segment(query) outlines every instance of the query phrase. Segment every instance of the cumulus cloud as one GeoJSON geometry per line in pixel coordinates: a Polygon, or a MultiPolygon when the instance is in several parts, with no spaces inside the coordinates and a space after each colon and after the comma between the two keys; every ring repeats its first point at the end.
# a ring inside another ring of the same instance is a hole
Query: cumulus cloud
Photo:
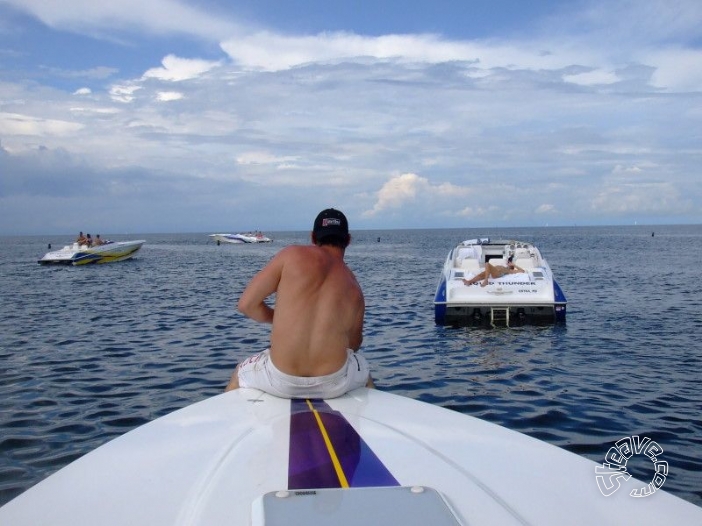
{"type": "Polygon", "coordinates": [[[168,92],[157,92],[157,100],[161,102],[168,102],[180,100],[184,97],[183,93],[170,91],[168,92]]]}
{"type": "Polygon", "coordinates": [[[190,59],[178,57],[174,55],[168,55],[162,59],[162,67],[149,69],[144,73],[143,78],[147,79],[151,78],[168,81],[176,82],[196,78],[216,67],[219,63],[215,61],[211,61],[196,59],[190,59]]]}
{"type": "Polygon", "coordinates": [[[414,173],[406,173],[394,177],[387,181],[377,193],[377,199],[372,209],[364,212],[364,217],[371,217],[383,211],[401,208],[408,204],[421,200],[431,199],[437,196],[454,198],[469,195],[472,191],[467,188],[448,183],[432,184],[428,178],[422,177],[414,173]]]}
{"type": "Polygon", "coordinates": [[[110,96],[113,101],[127,103],[131,102],[134,100],[136,92],[141,89],[141,86],[134,83],[128,84],[116,84],[111,87],[109,91],[110,96]]]}

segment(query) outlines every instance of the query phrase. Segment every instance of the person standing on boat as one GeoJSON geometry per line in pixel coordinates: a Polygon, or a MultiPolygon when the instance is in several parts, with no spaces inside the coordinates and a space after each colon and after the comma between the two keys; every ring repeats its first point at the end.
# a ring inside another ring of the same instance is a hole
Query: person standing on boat
{"type": "Polygon", "coordinates": [[[292,245],[283,249],[248,283],[238,302],[238,310],[255,321],[271,324],[270,348],[247,359],[237,366],[225,391],[243,387],[256,388],[284,398],[302,397],[333,398],[360,387],[373,385],[368,362],[358,351],[362,343],[365,303],[362,291],[353,273],[344,262],[345,250],[350,242],[347,217],[336,209],[325,209],[315,219],[311,238],[312,244],[307,246],[292,245]],[[277,295],[274,309],[266,304],[265,300],[273,294],[277,295]]]}
{"type": "Polygon", "coordinates": [[[508,258],[507,266],[499,265],[493,265],[488,261],[485,262],[485,270],[479,273],[469,280],[463,279],[463,283],[466,285],[471,285],[482,280],[481,287],[485,287],[488,283],[488,279],[491,278],[496,279],[508,274],[524,273],[524,270],[513,263],[513,255],[508,258]]]}

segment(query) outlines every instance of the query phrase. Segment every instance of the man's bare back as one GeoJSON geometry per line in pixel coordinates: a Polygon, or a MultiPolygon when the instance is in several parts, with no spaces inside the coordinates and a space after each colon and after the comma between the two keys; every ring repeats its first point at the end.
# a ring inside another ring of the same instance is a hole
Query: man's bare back
{"type": "Polygon", "coordinates": [[[317,216],[311,238],[312,246],[289,246],[280,251],[251,281],[242,294],[238,303],[238,310],[253,320],[272,324],[270,349],[239,364],[226,390],[237,389],[240,385],[255,387],[283,396],[300,393],[300,385],[310,385],[310,392],[333,393],[337,396],[348,390],[364,385],[372,386],[368,364],[363,356],[354,353],[361,347],[365,306],[363,294],[354,275],[344,262],[344,252],[350,241],[346,217],[338,210],[326,209],[317,216]],[[270,307],[265,301],[275,293],[275,307],[270,307]]]}
{"type": "Polygon", "coordinates": [[[240,298],[238,308],[244,314],[252,318],[272,323],[271,342],[271,358],[276,367],[287,374],[298,376],[320,376],[336,372],[346,361],[347,349],[358,350],[362,342],[363,317],[365,308],[363,294],[353,274],[343,261],[343,250],[332,246],[291,246],[284,249],[260,272],[253,279],[240,298]],[[261,306],[264,299],[276,292],[275,315],[256,317],[260,312],[267,312],[261,306]]]}

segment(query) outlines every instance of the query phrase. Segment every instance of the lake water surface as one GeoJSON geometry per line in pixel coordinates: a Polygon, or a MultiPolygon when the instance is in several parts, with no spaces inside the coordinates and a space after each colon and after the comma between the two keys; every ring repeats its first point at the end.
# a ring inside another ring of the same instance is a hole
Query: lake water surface
{"type": "MultiPolygon", "coordinates": [[[[371,364],[378,388],[460,411],[542,439],[601,463],[613,442],[636,434],[660,443],[670,470],[663,489],[702,506],[702,284],[699,257],[702,252],[702,225],[689,226],[357,231],[346,257],[365,292],[367,306],[364,351],[371,364]],[[564,325],[492,329],[436,327],[431,303],[447,251],[463,239],[488,236],[532,241],[543,251],[568,299],[568,318],[564,325]]],[[[280,232],[272,244],[216,246],[205,234],[106,236],[116,240],[145,238],[147,242],[134,260],[107,265],[79,267],[44,267],[35,263],[51,245],[57,249],[70,240],[59,237],[0,237],[0,504],[99,445],[143,423],[220,392],[239,360],[267,346],[268,329],[235,313],[235,302],[249,279],[284,245],[309,242],[307,232],[280,232]]],[[[648,482],[650,465],[631,466],[632,474],[648,482]]]]}

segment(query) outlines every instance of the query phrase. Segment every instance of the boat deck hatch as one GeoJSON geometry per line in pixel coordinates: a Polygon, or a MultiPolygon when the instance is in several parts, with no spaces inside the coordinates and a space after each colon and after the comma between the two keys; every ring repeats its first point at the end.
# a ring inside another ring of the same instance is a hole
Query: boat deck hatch
{"type": "Polygon", "coordinates": [[[415,487],[379,487],[343,489],[339,488],[300,490],[287,490],[267,493],[253,503],[252,526],[275,526],[280,525],[291,526],[317,524],[332,524],[342,526],[367,526],[371,524],[400,524],[404,526],[455,526],[463,524],[458,519],[439,492],[431,488],[419,486],[415,487]]]}

